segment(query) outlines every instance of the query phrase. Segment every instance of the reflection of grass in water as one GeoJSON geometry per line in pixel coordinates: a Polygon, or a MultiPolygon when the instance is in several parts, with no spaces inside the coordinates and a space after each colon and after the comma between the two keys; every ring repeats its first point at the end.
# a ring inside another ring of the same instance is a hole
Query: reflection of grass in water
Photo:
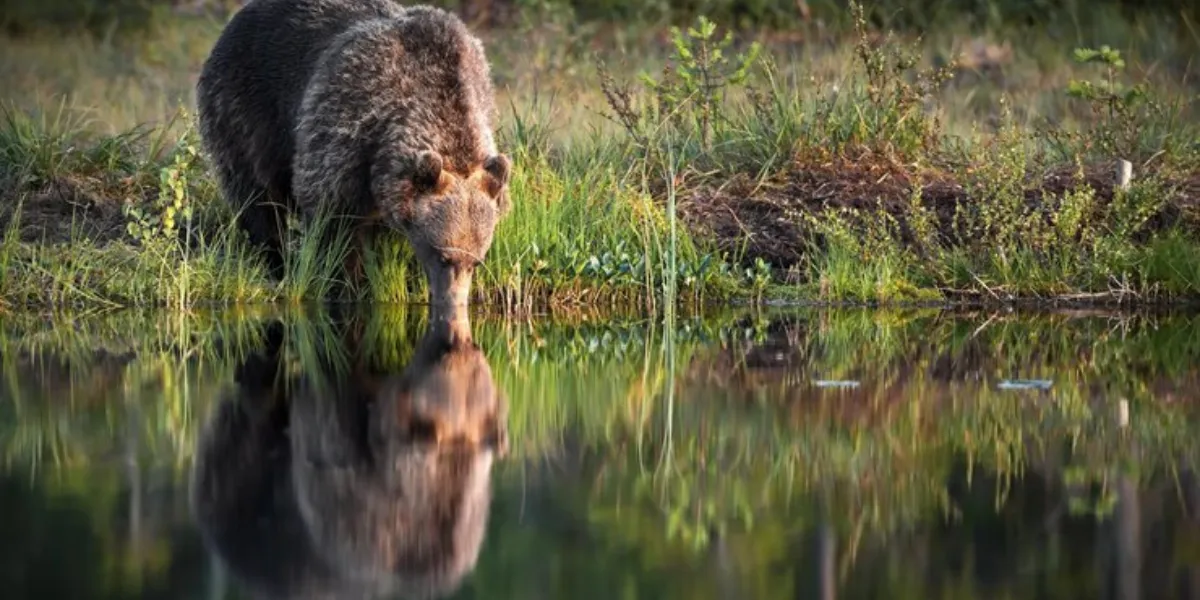
{"type": "MultiPolygon", "coordinates": [[[[610,329],[579,327],[550,327],[527,324],[480,329],[481,344],[489,353],[497,383],[508,395],[513,452],[518,457],[539,458],[571,444],[566,441],[607,443],[611,438],[613,425],[629,420],[637,421],[647,399],[654,399],[668,386],[669,372],[660,359],[663,333],[658,327],[643,331],[638,324],[610,329]],[[504,345],[487,343],[491,336],[507,341],[504,345]],[[502,359],[505,355],[513,357],[507,365],[502,359]]],[[[696,348],[691,343],[681,351],[688,354],[696,348]]]]}
{"type": "MultiPolygon", "coordinates": [[[[960,456],[978,467],[1013,477],[1031,468],[1059,477],[1103,483],[1115,466],[1136,462],[1144,479],[1197,461],[1194,427],[1187,411],[1157,400],[1154,376],[1179,385],[1195,380],[1200,348],[1197,317],[1131,317],[1120,320],[1009,316],[962,318],[932,312],[876,313],[862,311],[802,313],[783,322],[725,314],[712,321],[681,318],[672,329],[675,369],[663,327],[632,318],[597,323],[575,319],[517,322],[475,316],[475,338],[487,354],[498,386],[507,393],[514,464],[526,464],[562,454],[581,457],[594,479],[588,513],[612,543],[674,551],[707,547],[712,533],[777,530],[780,536],[823,518],[852,533],[868,527],[883,534],[934,517],[945,504],[945,480],[960,456]],[[1051,375],[1055,385],[1047,395],[996,391],[998,378],[1051,375]],[[786,365],[777,372],[746,367],[751,355],[775,338],[789,341],[766,351],[783,353],[786,365]],[[859,390],[817,393],[812,378],[861,379],[859,390]],[[1130,399],[1130,427],[1119,430],[1111,417],[1117,397],[1130,399]]],[[[72,320],[69,328],[31,319],[7,322],[0,344],[3,371],[5,459],[13,463],[81,467],[137,443],[139,456],[183,466],[190,456],[192,440],[220,387],[230,382],[235,362],[262,338],[263,315],[230,318],[120,313],[72,320]],[[74,366],[57,391],[18,363],[18,349],[74,366]],[[135,355],[111,379],[87,380],[100,349],[135,355]]],[[[300,311],[286,317],[290,371],[310,370],[315,361],[349,360],[340,344],[347,331],[359,331],[377,368],[403,369],[425,326],[424,312],[382,308],[360,322],[300,311]]],[[[497,477],[515,476],[504,466],[497,477]]]]}
{"type": "Polygon", "coordinates": [[[785,336],[794,339],[787,352],[798,359],[805,379],[853,379],[856,374],[878,381],[898,370],[928,371],[938,359],[955,359],[944,366],[952,372],[971,368],[989,380],[1047,377],[1066,382],[1068,386],[1083,385],[1085,378],[1105,384],[1114,393],[1148,397],[1146,374],[1157,374],[1167,379],[1187,376],[1200,356],[1200,315],[1130,315],[1119,318],[1082,317],[1060,314],[980,314],[956,316],[935,311],[885,312],[857,310],[840,312],[813,312],[787,326],[785,336]]]}
{"type": "MultiPolygon", "coordinates": [[[[1116,477],[1122,474],[1141,484],[1176,480],[1178,469],[1195,467],[1200,456],[1195,440],[1195,424],[1171,408],[1154,405],[1136,415],[1128,432],[1121,432],[1108,414],[1086,414],[1084,397],[1070,391],[1047,405],[985,389],[978,398],[943,411],[924,409],[916,398],[884,424],[863,427],[841,426],[833,419],[814,418],[792,428],[768,415],[738,419],[727,398],[716,399],[711,405],[678,412],[674,431],[688,432],[676,441],[672,468],[655,471],[628,453],[597,451],[605,467],[586,509],[595,535],[605,547],[600,554],[635,555],[631,563],[686,565],[719,538],[739,558],[737,563],[765,570],[793,561],[795,535],[826,523],[835,529],[851,563],[867,539],[873,545],[940,523],[942,518],[966,518],[949,499],[946,487],[963,460],[969,461],[971,473],[999,477],[995,506],[1004,505],[1013,480],[1033,471],[1050,480],[1050,486],[1067,488],[1071,507],[1092,505],[1103,514],[1111,509],[1116,477]]],[[[667,442],[652,434],[644,443],[658,449],[667,442]]]]}
{"type": "Polygon", "coordinates": [[[1124,320],[1128,338],[1113,337],[1113,323],[1086,321],[1070,324],[1056,317],[1024,321],[1000,319],[994,330],[972,323],[916,318],[881,326],[859,316],[813,319],[793,350],[804,357],[789,387],[770,380],[743,390],[741,380],[728,381],[733,393],[705,391],[705,381],[686,389],[686,402],[673,408],[651,397],[641,399],[651,412],[651,423],[627,418],[607,421],[605,438],[587,437],[602,463],[625,466],[606,470],[592,517],[601,519],[603,530],[628,531],[633,549],[678,536],[698,548],[706,546],[710,533],[754,524],[756,514],[773,521],[790,512],[784,523],[771,522],[766,529],[812,523],[824,502],[844,529],[887,532],[934,515],[945,506],[945,482],[958,456],[1009,479],[1033,467],[1054,477],[1106,483],[1114,466],[1139,463],[1142,478],[1171,474],[1179,466],[1197,463],[1194,424],[1183,411],[1156,401],[1148,386],[1154,372],[1173,378],[1195,377],[1195,370],[1178,369],[1200,350],[1189,331],[1197,326],[1194,318],[1177,319],[1161,330],[1149,318],[1124,320]],[[931,378],[932,353],[968,337],[999,358],[986,366],[982,383],[963,381],[943,386],[931,378]],[[1055,389],[1043,397],[997,391],[995,381],[1031,369],[1054,373],[1055,389]],[[805,386],[831,371],[858,374],[871,384],[861,395],[821,396],[805,386]],[[1113,423],[1117,393],[1133,400],[1131,426],[1122,431],[1113,423]],[[653,512],[661,528],[630,526],[630,500],[653,512]],[[653,457],[671,447],[673,459],[661,469],[653,457]],[[787,506],[798,492],[812,492],[802,506],[787,506]],[[801,422],[788,423],[788,410],[801,410],[801,422]],[[1125,346],[1145,350],[1135,361],[1131,357],[1125,346]],[[1160,340],[1169,329],[1181,332],[1160,340]],[[838,413],[857,409],[848,419],[838,413]],[[1172,355],[1158,356],[1156,347],[1172,355]]]}
{"type": "Polygon", "coordinates": [[[57,467],[84,466],[121,450],[128,439],[135,438],[140,456],[167,458],[181,470],[191,453],[197,421],[218,388],[230,379],[237,360],[261,341],[252,316],[238,310],[220,317],[131,311],[63,319],[30,316],[8,320],[0,331],[0,353],[7,401],[0,403],[4,461],[28,461],[34,470],[47,458],[57,467]]]}

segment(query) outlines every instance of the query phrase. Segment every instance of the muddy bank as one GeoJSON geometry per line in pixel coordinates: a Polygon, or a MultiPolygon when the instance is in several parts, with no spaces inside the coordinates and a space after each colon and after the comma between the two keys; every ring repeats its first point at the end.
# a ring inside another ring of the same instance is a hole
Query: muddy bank
{"type": "MultiPolygon", "coordinates": [[[[708,240],[732,256],[744,251],[748,263],[760,257],[775,267],[785,269],[800,263],[814,237],[801,216],[846,209],[871,220],[871,214],[883,210],[895,218],[901,228],[897,236],[903,243],[914,243],[911,225],[915,194],[919,189],[920,205],[935,217],[937,242],[951,246],[964,242],[954,222],[957,211],[977,209],[987,191],[945,169],[916,167],[870,157],[815,161],[799,159],[762,181],[743,174],[724,179],[700,182],[679,198],[680,217],[698,237],[708,240]]],[[[1101,222],[1115,195],[1117,167],[1115,162],[1086,165],[1082,174],[1073,166],[1052,167],[1026,177],[1022,187],[1027,212],[1052,220],[1064,193],[1090,188],[1095,191],[1095,211],[1086,218],[1101,222]]],[[[1139,233],[1142,237],[1179,225],[1200,234],[1200,170],[1180,173],[1152,170],[1139,174],[1141,178],[1158,177],[1167,196],[1161,209],[1153,214],[1139,233]]]]}
{"type": "Polygon", "coordinates": [[[132,181],[124,185],[112,186],[96,178],[81,176],[64,176],[28,186],[7,186],[0,189],[0,231],[8,232],[16,218],[19,240],[28,243],[59,244],[82,238],[101,245],[123,238],[128,239],[124,209],[125,199],[132,197],[151,197],[158,192],[141,189],[132,181]]]}

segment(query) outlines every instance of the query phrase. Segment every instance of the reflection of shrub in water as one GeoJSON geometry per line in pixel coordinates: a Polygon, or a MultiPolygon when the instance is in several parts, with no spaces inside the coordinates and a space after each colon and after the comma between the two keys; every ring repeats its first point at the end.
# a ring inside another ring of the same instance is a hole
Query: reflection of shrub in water
{"type": "Polygon", "coordinates": [[[238,576],[258,592],[269,597],[318,596],[324,592],[372,596],[393,591],[436,597],[453,591],[475,564],[485,529],[490,497],[490,471],[495,452],[505,450],[504,402],[497,390],[484,355],[471,340],[466,321],[434,319],[404,372],[380,375],[355,367],[346,377],[310,373],[284,394],[280,383],[263,377],[279,364],[278,353],[242,370],[257,376],[240,378],[237,395],[221,404],[202,438],[196,457],[192,494],[196,516],[210,543],[238,576]]]}

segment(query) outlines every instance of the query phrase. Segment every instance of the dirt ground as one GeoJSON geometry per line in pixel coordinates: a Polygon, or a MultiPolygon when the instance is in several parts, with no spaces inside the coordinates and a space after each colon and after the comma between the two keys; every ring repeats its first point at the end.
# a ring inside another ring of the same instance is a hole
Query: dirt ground
{"type": "Polygon", "coordinates": [[[8,231],[14,217],[18,218],[19,240],[28,243],[59,244],[82,238],[90,240],[97,244],[104,244],[126,236],[126,220],[123,210],[125,198],[145,193],[131,184],[127,189],[115,189],[98,180],[81,177],[58,177],[36,184],[23,186],[21,190],[14,189],[12,184],[0,188],[0,231],[8,231]]]}
{"type": "MultiPolygon", "coordinates": [[[[956,242],[953,219],[957,206],[976,202],[970,189],[957,181],[949,171],[929,168],[919,169],[882,160],[839,158],[818,162],[796,162],[763,182],[744,175],[717,182],[704,182],[692,188],[680,201],[681,217],[693,232],[715,242],[719,249],[733,254],[744,248],[750,257],[761,257],[775,267],[786,268],[797,263],[807,249],[805,228],[798,226],[795,215],[840,208],[864,211],[886,210],[900,221],[907,242],[912,236],[905,228],[906,216],[915,188],[919,187],[923,205],[935,213],[942,242],[956,242]]],[[[1067,166],[1051,169],[1028,178],[1024,186],[1024,198],[1031,209],[1053,209],[1051,199],[1087,184],[1095,191],[1099,209],[1111,203],[1116,185],[1116,162],[1087,165],[1081,179],[1076,168],[1067,166]]],[[[1167,177],[1171,195],[1162,211],[1151,218],[1147,231],[1159,230],[1181,222],[1200,227],[1200,172],[1167,177]]]]}

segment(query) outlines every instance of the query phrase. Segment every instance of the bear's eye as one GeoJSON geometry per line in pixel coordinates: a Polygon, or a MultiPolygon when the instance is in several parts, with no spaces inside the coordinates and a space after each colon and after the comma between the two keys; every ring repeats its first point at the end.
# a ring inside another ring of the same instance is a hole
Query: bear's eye
{"type": "Polygon", "coordinates": [[[443,255],[438,258],[442,266],[447,267],[452,266],[452,260],[448,257],[443,255]]]}

